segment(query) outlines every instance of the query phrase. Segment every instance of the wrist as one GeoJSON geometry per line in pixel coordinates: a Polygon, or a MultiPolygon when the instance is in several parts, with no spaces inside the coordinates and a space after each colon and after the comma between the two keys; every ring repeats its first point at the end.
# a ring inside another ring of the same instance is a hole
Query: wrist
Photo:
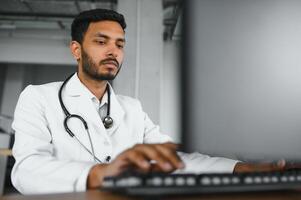
{"type": "Polygon", "coordinates": [[[103,180],[106,175],[106,171],[108,166],[108,164],[96,164],[98,165],[94,165],[90,170],[87,179],[87,189],[94,189],[100,187],[101,187],[103,180]]]}
{"type": "Polygon", "coordinates": [[[242,162],[238,162],[238,164],[237,162],[234,168],[233,173],[239,173],[248,172],[252,169],[250,169],[250,165],[242,162]]]}

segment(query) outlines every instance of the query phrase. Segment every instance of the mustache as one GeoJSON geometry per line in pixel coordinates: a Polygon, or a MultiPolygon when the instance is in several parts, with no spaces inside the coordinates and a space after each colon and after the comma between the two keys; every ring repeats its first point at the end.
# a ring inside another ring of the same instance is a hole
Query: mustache
{"type": "Polygon", "coordinates": [[[112,58],[106,58],[108,59],[101,60],[99,64],[101,65],[106,64],[112,64],[116,66],[118,68],[120,66],[118,61],[116,59],[112,58]]]}

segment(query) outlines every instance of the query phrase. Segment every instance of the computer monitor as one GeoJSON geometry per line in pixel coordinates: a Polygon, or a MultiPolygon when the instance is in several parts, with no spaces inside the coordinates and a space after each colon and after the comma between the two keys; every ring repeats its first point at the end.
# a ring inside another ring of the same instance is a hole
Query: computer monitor
{"type": "Polygon", "coordinates": [[[196,151],[215,156],[221,156],[244,160],[264,160],[269,161],[284,158],[288,160],[300,160],[301,156],[301,1],[294,0],[189,0],[183,2],[183,44],[182,51],[183,57],[181,78],[183,82],[182,94],[183,112],[182,117],[184,150],[189,152],[196,151]]]}

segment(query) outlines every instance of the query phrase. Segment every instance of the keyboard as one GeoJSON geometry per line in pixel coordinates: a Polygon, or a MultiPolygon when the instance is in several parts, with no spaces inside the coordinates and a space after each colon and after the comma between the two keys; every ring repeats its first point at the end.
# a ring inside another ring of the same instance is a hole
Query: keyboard
{"type": "Polygon", "coordinates": [[[285,171],[283,172],[272,172],[229,174],[202,174],[198,175],[194,174],[175,174],[153,173],[147,174],[127,173],[114,177],[105,177],[101,190],[125,194],[133,196],[153,196],[176,195],[188,195],[201,194],[218,193],[241,192],[275,191],[276,190],[301,190],[301,171],[285,171]]]}

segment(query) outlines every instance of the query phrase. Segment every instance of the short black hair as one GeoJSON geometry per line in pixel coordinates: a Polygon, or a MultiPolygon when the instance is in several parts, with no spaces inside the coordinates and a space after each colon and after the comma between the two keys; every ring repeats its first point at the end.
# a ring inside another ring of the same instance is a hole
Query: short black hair
{"type": "Polygon", "coordinates": [[[92,9],[94,10],[90,10],[84,11],[78,14],[73,21],[71,27],[71,32],[72,40],[75,41],[79,42],[81,45],[86,32],[91,22],[95,22],[107,20],[118,22],[121,26],[124,31],[126,27],[126,25],[125,20],[123,15],[112,10],[104,9],[92,9]]]}

